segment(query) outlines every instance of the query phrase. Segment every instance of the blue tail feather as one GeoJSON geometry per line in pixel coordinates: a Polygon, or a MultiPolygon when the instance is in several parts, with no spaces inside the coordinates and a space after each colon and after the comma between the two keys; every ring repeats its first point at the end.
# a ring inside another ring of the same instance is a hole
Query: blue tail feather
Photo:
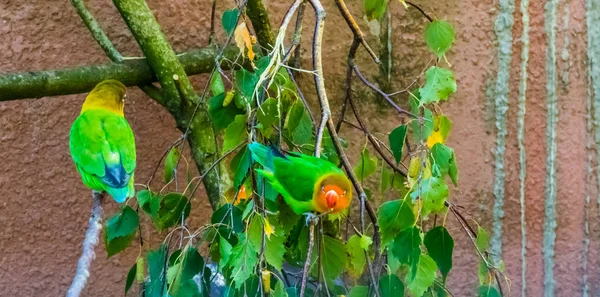
{"type": "Polygon", "coordinates": [[[114,199],[117,203],[123,203],[129,195],[130,190],[130,186],[126,186],[122,188],[117,188],[107,187],[106,190],[114,199]]]}

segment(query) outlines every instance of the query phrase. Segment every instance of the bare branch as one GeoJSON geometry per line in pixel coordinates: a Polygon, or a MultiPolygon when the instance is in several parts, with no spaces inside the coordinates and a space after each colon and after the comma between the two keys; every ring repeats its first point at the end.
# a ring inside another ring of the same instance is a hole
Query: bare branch
{"type": "Polygon", "coordinates": [[[83,289],[84,289],[90,274],[90,267],[91,263],[95,257],[94,249],[99,240],[99,235],[102,228],[102,203],[104,196],[102,192],[92,191],[92,209],[88,227],[85,236],[85,238],[82,244],[82,253],[78,261],[77,269],[71,285],[66,295],[68,297],[79,297],[83,289]]]}
{"type": "Polygon", "coordinates": [[[309,243],[307,255],[307,258],[304,265],[302,274],[302,278],[299,297],[304,297],[308,275],[309,269],[310,271],[310,263],[312,252],[314,245],[314,236],[315,222],[312,220],[310,220],[309,227],[309,243]]]}
{"type": "Polygon", "coordinates": [[[349,11],[344,1],[345,0],[335,0],[335,2],[342,15],[355,36],[365,48],[376,64],[380,63],[379,59],[375,53],[366,41],[362,32],[362,31],[358,25],[349,11]]]}
{"type": "Polygon", "coordinates": [[[414,3],[409,1],[405,1],[407,4],[417,9],[424,17],[428,19],[429,22],[433,22],[434,20],[420,7],[414,3]]]}

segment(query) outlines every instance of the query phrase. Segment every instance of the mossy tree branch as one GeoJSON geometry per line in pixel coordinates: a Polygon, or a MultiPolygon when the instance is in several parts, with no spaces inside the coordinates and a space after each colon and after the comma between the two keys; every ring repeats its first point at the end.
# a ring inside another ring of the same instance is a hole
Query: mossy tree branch
{"type": "MultiPolygon", "coordinates": [[[[203,174],[207,169],[208,164],[213,164],[217,151],[214,131],[207,111],[201,98],[197,95],[192,86],[183,67],[165,36],[162,32],[159,24],[144,0],[112,0],[139,44],[147,59],[149,64],[160,83],[166,107],[174,117],[180,130],[185,132],[199,171],[203,174]]],[[[210,172],[203,181],[209,200],[214,209],[219,201],[220,191],[218,172],[210,172]]]]}
{"type": "Polygon", "coordinates": [[[83,22],[86,26],[94,38],[98,43],[108,57],[114,62],[119,62],[123,61],[123,58],[107,36],[93,16],[88,9],[87,9],[83,0],[72,0],[72,3],[83,22]]]}
{"type": "MultiPolygon", "coordinates": [[[[72,0],[72,3],[83,22],[90,32],[92,36],[110,59],[114,62],[121,62],[124,60],[122,56],[107,36],[91,13],[87,8],[83,0],[72,0]]],[[[162,94],[158,88],[151,84],[139,86],[139,88],[143,91],[150,97],[157,101],[163,101],[162,94]]]]}
{"type": "Polygon", "coordinates": [[[275,40],[271,24],[267,10],[262,1],[263,0],[248,0],[246,8],[246,13],[250,19],[253,27],[257,36],[258,41],[260,45],[264,47],[268,50],[271,50],[275,40]]]}
{"type": "MultiPolygon", "coordinates": [[[[95,85],[104,80],[109,79],[119,80],[127,86],[134,86],[148,84],[157,81],[146,59],[128,60],[121,63],[111,63],[53,70],[33,72],[11,73],[0,75],[0,101],[75,94],[89,92],[95,85]]],[[[215,59],[219,50],[212,46],[179,55],[179,61],[188,75],[192,75],[204,73],[210,73],[215,66],[215,59]]],[[[224,52],[224,58],[221,67],[226,70],[232,68],[236,65],[226,61],[233,61],[240,51],[234,46],[230,46],[224,52]]]]}

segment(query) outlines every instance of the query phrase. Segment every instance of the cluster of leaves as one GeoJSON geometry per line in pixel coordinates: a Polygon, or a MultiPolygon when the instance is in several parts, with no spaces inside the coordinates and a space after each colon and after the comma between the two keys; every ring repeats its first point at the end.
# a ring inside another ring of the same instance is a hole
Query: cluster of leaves
{"type": "MultiPolygon", "coordinates": [[[[381,240],[377,247],[373,242],[376,230],[370,227],[362,233],[354,228],[355,233],[344,240],[340,236],[345,216],[330,216],[320,222],[312,254],[308,255],[310,232],[305,220],[294,213],[271,186],[252,170],[255,165],[245,143],[256,140],[309,154],[314,151],[315,127],[310,112],[299,97],[295,85],[284,68],[272,62],[270,55],[257,58],[253,50],[254,38],[250,34],[240,11],[233,9],[223,12],[222,23],[225,33],[233,38],[253,67],[234,70],[226,80],[216,71],[211,77],[208,110],[214,129],[218,135],[228,171],[222,178],[230,178],[231,188],[224,192],[222,204],[212,215],[210,223],[191,233],[184,222],[191,212],[190,189],[195,179],[188,178],[188,184],[184,191],[164,194],[147,188],[136,194],[137,209],[124,205],[119,212],[107,220],[104,237],[109,258],[123,250],[132,243],[139,228],[141,215],[147,217],[158,231],[170,231],[161,246],[138,258],[128,274],[125,292],[137,281],[145,287],[145,296],[211,296],[211,283],[221,282],[226,291],[218,293],[224,296],[299,296],[300,272],[308,258],[309,274],[314,281],[309,281],[306,296],[321,294],[346,295],[355,297],[372,296],[375,287],[379,296],[448,296],[445,284],[452,267],[454,240],[445,226],[428,223],[430,218],[448,212],[449,181],[458,186],[458,170],[453,149],[445,144],[452,125],[450,120],[442,114],[438,104],[447,100],[457,89],[453,71],[436,64],[426,71],[424,84],[410,95],[408,105],[415,118],[391,131],[387,140],[396,165],[408,168],[407,177],[381,161],[378,197],[397,197],[378,206],[377,215],[381,240]],[[368,283],[366,269],[377,253],[387,260],[383,274],[375,275],[377,284],[368,283]]],[[[439,62],[454,41],[454,30],[448,22],[436,20],[427,25],[424,34],[426,43],[439,62]]],[[[378,157],[365,146],[354,169],[355,174],[365,186],[378,170],[378,157]]],[[[483,258],[480,267],[480,296],[499,296],[494,285],[488,258],[483,258]]],[[[181,152],[175,145],[166,156],[164,174],[166,185],[175,179],[181,152]]],[[[370,20],[380,19],[387,8],[387,1],[365,0],[365,15],[370,20]]],[[[325,133],[321,157],[336,164],[340,162],[331,138],[325,133]]],[[[479,227],[476,247],[482,252],[488,248],[487,232],[479,227]]],[[[369,199],[374,202],[375,192],[366,189],[369,199]]]]}

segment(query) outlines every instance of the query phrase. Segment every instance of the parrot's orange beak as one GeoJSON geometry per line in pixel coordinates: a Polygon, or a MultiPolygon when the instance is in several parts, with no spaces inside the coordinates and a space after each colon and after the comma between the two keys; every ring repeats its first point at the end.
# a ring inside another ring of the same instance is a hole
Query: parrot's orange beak
{"type": "Polygon", "coordinates": [[[334,190],[330,190],[326,192],[325,196],[327,204],[327,206],[329,209],[333,209],[335,206],[339,198],[339,194],[334,190]]]}

